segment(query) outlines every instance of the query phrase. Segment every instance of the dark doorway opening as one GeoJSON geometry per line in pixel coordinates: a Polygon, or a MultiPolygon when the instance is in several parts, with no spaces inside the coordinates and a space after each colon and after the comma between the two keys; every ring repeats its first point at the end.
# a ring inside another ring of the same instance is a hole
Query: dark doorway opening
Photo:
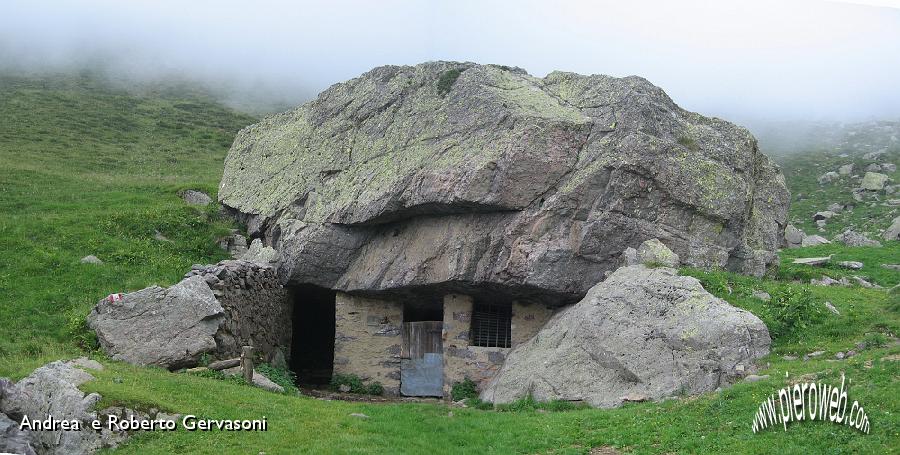
{"type": "Polygon", "coordinates": [[[331,380],[334,362],[335,324],[335,291],[317,286],[305,284],[293,287],[292,292],[294,305],[293,312],[290,368],[297,375],[298,384],[319,385],[326,384],[331,380]]]}

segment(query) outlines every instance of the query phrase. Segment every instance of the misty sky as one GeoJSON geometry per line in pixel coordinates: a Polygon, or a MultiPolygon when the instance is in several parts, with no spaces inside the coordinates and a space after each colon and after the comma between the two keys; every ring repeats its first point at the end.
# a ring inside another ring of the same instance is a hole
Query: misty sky
{"type": "Polygon", "coordinates": [[[519,66],[540,77],[555,69],[591,74],[640,75],[662,87],[684,108],[735,120],[837,120],[900,119],[900,1],[880,0],[843,2],[809,1],[510,1],[339,1],[315,2],[241,1],[73,1],[5,0],[0,3],[0,66],[55,70],[81,66],[103,66],[114,73],[149,79],[178,75],[213,84],[228,84],[236,93],[266,102],[278,99],[298,104],[330,85],[353,77],[381,64],[413,64],[430,60],[458,60],[519,66]]]}

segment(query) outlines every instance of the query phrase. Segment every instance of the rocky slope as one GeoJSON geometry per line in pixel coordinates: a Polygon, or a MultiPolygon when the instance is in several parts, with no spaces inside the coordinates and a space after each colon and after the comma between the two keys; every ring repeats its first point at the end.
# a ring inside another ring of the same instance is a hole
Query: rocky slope
{"type": "Polygon", "coordinates": [[[539,298],[549,303],[574,302],[618,263],[621,249],[658,237],[689,265],[718,266],[759,275],[772,263],[783,233],[789,196],[780,172],[757,148],[755,139],[742,127],[682,110],[659,88],[638,77],[617,78],[554,72],[541,80],[515,68],[436,61],[412,67],[384,66],[322,92],[318,98],[292,111],[273,116],[240,132],[227,157],[218,199],[246,220],[250,234],[281,253],[283,282],[310,283],[347,291],[381,293],[440,285],[477,293],[488,289],[539,298]]]}

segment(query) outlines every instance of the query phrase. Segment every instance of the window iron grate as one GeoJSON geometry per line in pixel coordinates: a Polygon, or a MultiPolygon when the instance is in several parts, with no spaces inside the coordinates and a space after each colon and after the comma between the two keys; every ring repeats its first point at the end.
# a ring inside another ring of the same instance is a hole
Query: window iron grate
{"type": "Polygon", "coordinates": [[[470,345],[484,347],[498,347],[507,348],[511,347],[511,321],[512,311],[511,306],[503,305],[480,304],[476,303],[473,308],[470,338],[470,345]]]}

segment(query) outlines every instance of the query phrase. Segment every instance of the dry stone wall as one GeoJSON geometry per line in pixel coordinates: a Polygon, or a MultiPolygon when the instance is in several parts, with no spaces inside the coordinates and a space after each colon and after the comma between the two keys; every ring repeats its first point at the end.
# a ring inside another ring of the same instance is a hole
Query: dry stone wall
{"type": "Polygon", "coordinates": [[[215,337],[217,346],[216,357],[223,358],[231,358],[240,356],[241,346],[248,345],[253,346],[266,361],[279,363],[290,356],[290,350],[292,330],[292,304],[289,291],[280,284],[274,268],[252,262],[239,260],[226,260],[214,265],[194,265],[186,277],[198,275],[204,279],[225,311],[226,317],[215,337]]]}

